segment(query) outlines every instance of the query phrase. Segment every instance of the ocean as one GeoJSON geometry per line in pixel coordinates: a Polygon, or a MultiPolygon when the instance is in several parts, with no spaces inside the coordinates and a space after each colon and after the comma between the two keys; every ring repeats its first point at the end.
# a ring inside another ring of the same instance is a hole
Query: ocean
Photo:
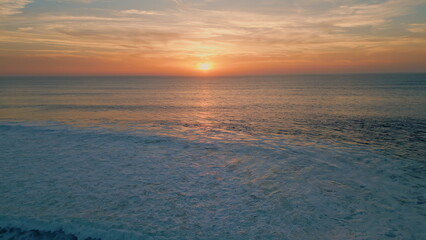
{"type": "Polygon", "coordinates": [[[104,240],[127,239],[280,239],[289,240],[394,239],[415,240],[426,239],[426,74],[344,74],[338,75],[300,75],[233,77],[114,77],[0,77],[0,239],[100,239],[104,240]]]}

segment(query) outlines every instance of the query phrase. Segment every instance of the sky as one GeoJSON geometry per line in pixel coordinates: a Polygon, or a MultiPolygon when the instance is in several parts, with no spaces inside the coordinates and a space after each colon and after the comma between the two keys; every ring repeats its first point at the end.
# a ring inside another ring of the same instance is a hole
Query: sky
{"type": "Polygon", "coordinates": [[[239,75],[335,73],[406,72],[426,72],[426,0],[0,0],[0,75],[239,75]]]}

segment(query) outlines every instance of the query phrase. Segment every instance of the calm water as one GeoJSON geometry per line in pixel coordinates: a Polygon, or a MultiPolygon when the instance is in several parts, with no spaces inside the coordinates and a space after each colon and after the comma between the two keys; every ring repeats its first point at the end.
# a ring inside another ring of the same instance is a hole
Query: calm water
{"type": "Polygon", "coordinates": [[[0,229],[0,239],[18,235],[21,239],[53,236],[86,238],[91,237],[106,239],[426,239],[425,141],[426,133],[426,74],[338,75],[220,78],[85,77],[0,77],[0,229]],[[30,229],[39,229],[37,234],[30,229]]]}

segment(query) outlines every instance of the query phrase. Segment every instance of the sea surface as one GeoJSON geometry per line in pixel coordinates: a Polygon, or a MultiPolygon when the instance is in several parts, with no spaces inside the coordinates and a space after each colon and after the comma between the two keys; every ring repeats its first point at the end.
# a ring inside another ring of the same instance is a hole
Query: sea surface
{"type": "Polygon", "coordinates": [[[157,77],[0,77],[0,239],[165,239],[208,239],[359,240],[386,239],[419,240],[426,239],[426,74],[356,74],[352,75],[305,75],[203,78],[157,77]]]}

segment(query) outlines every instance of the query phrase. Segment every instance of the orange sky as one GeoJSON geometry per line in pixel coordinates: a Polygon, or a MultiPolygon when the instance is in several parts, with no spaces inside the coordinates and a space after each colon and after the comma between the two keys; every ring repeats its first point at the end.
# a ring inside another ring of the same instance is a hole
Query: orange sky
{"type": "Polygon", "coordinates": [[[266,74],[388,72],[424,72],[426,68],[426,1],[398,0],[365,1],[309,0],[291,1],[273,0],[256,2],[239,0],[232,1],[214,0],[157,0],[112,2],[105,0],[42,0],[38,1],[24,0],[0,0],[0,75],[82,75],[91,74],[110,75],[233,75],[266,74]],[[209,70],[199,70],[198,64],[208,62],[213,67],[209,70]]]}

